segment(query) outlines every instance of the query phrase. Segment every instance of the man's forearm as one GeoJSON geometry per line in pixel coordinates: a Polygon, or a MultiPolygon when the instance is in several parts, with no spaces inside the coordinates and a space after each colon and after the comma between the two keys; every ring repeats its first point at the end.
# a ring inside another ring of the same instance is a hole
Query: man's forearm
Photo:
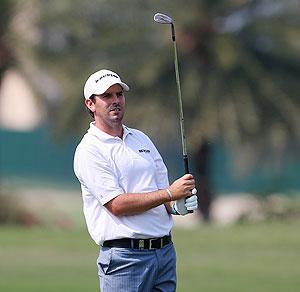
{"type": "MultiPolygon", "coordinates": [[[[187,197],[187,196],[191,195],[191,191],[195,186],[195,182],[191,174],[186,174],[180,178],[176,180],[166,189],[164,189],[146,193],[125,193],[121,194],[104,205],[108,210],[116,216],[120,216],[131,215],[139,214],[165,203],[187,197]]],[[[165,205],[169,213],[171,213],[169,207],[165,205]]]]}
{"type": "Polygon", "coordinates": [[[169,214],[172,214],[172,205],[171,205],[173,201],[170,202],[169,200],[168,202],[164,203],[166,209],[169,214]]]}
{"type": "Polygon", "coordinates": [[[116,216],[135,215],[146,211],[156,207],[164,203],[169,213],[170,203],[169,205],[170,198],[166,190],[163,189],[155,191],[146,193],[125,193],[121,194],[104,205],[108,210],[116,216]]]}

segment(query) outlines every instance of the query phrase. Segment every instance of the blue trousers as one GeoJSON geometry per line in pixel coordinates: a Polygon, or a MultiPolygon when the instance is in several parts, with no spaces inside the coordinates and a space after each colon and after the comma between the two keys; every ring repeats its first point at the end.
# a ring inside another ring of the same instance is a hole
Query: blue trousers
{"type": "Polygon", "coordinates": [[[99,280],[100,280],[100,292],[150,292],[154,291],[169,292],[174,292],[176,289],[176,255],[173,243],[171,243],[160,249],[143,250],[124,248],[117,248],[101,247],[99,256],[97,260],[99,280]]]}

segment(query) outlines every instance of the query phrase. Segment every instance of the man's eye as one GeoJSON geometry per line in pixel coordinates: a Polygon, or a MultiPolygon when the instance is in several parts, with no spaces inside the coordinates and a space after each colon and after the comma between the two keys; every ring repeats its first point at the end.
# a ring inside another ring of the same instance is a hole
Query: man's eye
{"type": "Polygon", "coordinates": [[[119,92],[118,91],[117,96],[123,96],[123,92],[119,92]]]}

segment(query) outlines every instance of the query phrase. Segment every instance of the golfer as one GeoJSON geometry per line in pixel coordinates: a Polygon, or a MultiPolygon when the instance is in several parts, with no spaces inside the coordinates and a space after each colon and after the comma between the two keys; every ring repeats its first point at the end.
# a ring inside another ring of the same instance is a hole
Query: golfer
{"type": "Polygon", "coordinates": [[[176,256],[171,236],[171,229],[173,224],[172,215],[186,215],[188,211],[197,209],[197,199],[194,188],[195,182],[191,174],[186,174],[169,185],[167,170],[161,156],[152,142],[145,134],[138,130],[127,127],[122,122],[125,111],[125,99],[124,92],[129,90],[129,86],[122,82],[118,74],[108,70],[101,70],[94,73],[87,79],[84,88],[85,105],[94,119],[86,133],[76,149],[74,160],[74,171],[81,185],[83,200],[83,208],[88,230],[92,238],[100,247],[100,252],[97,261],[101,292],[140,291],[176,291],[176,256]],[[184,204],[178,204],[187,198],[184,204]]]}

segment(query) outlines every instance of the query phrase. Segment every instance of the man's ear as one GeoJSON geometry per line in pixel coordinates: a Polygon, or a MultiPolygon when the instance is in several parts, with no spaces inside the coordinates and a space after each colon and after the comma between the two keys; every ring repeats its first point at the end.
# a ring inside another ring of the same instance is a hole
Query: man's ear
{"type": "Polygon", "coordinates": [[[90,110],[90,111],[95,112],[95,106],[94,102],[90,99],[86,99],[85,102],[86,107],[90,110]]]}

